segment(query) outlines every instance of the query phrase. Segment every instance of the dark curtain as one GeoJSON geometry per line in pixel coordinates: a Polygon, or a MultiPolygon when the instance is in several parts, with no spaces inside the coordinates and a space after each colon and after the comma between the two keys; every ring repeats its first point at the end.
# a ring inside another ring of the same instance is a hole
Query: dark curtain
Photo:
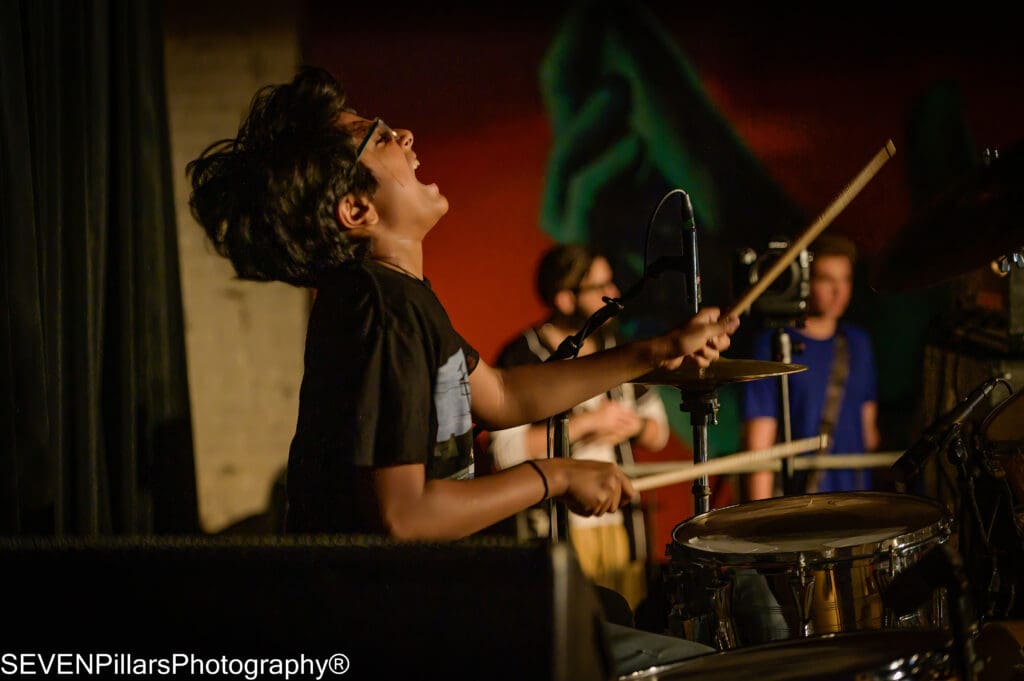
{"type": "Polygon", "coordinates": [[[98,535],[196,532],[198,521],[165,97],[160,2],[152,0],[0,0],[0,386],[0,534],[98,535]]]}

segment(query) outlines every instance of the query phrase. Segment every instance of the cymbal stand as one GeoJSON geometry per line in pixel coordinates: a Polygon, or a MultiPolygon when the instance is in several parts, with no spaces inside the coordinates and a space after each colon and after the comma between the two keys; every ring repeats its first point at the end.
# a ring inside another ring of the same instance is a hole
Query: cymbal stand
{"type": "MultiPolygon", "coordinates": [[[[707,426],[709,421],[716,424],[718,407],[717,391],[712,390],[707,392],[695,393],[684,390],[681,401],[681,409],[690,413],[693,435],[694,465],[708,462],[708,443],[707,426]]],[[[702,295],[697,236],[692,206],[688,195],[684,194],[684,215],[687,219],[684,225],[682,242],[685,265],[685,275],[687,311],[690,315],[698,315],[702,299],[702,295]]],[[[708,475],[703,475],[694,481],[692,488],[695,516],[709,512],[710,489],[708,475]]]]}
{"type": "Polygon", "coordinates": [[[972,456],[964,438],[962,426],[956,423],[950,430],[939,449],[946,452],[948,461],[956,468],[961,487],[959,506],[960,545],[973,577],[974,599],[982,615],[993,618],[1004,618],[1016,608],[1019,596],[1016,591],[1018,579],[1014,564],[1020,561],[1020,547],[1023,539],[1014,521],[1014,499],[1003,470],[983,455],[972,456]]]}
{"type": "MultiPolygon", "coordinates": [[[[717,425],[718,421],[717,416],[719,405],[716,390],[699,392],[684,390],[682,394],[680,409],[690,413],[693,432],[694,454],[694,465],[708,461],[708,442],[707,427],[709,422],[717,425]]],[[[696,516],[709,512],[710,489],[708,476],[704,475],[694,480],[692,491],[694,498],[694,512],[696,516]]]]}

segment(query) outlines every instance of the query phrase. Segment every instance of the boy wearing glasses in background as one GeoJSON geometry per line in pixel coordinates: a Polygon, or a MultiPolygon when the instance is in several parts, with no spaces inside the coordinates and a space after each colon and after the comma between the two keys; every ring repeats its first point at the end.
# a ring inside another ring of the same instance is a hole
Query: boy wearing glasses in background
{"type": "MultiPolygon", "coordinates": [[[[536,272],[537,293],[550,312],[543,323],[525,329],[501,351],[495,365],[502,368],[545,362],[566,338],[580,330],[588,318],[605,306],[604,297],[620,297],[608,259],[584,244],[564,244],[553,247],[542,256],[536,272]]],[[[574,407],[568,421],[571,455],[574,459],[632,464],[632,445],[656,452],[666,446],[670,434],[666,412],[659,397],[642,386],[623,383],[574,407]]],[[[571,514],[569,532],[584,573],[597,584],[620,592],[634,610],[646,594],[646,540],[643,514],[636,504],[634,508],[590,518],[571,514]]],[[[547,422],[490,432],[490,451],[496,469],[507,469],[529,459],[547,458],[547,422]]],[[[578,356],[584,356],[622,344],[611,321],[585,340],[578,356]]],[[[526,517],[531,530],[538,536],[548,536],[548,515],[541,509],[533,509],[526,517]]]]}

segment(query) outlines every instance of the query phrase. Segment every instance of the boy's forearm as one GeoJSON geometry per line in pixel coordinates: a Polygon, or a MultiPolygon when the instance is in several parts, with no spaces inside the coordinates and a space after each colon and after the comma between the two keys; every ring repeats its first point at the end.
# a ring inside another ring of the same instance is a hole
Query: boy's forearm
{"type": "Polygon", "coordinates": [[[613,387],[641,376],[654,368],[649,341],[639,341],[573,360],[527,365],[501,370],[507,403],[506,416],[515,421],[503,427],[542,420],[568,409],[613,387]]]}

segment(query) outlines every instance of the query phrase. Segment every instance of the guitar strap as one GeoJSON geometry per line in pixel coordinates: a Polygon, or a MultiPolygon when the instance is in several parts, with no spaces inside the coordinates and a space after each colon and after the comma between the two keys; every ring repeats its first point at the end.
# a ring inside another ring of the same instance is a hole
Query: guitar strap
{"type": "MultiPolygon", "coordinates": [[[[847,380],[849,375],[850,365],[849,351],[846,336],[838,329],[834,338],[833,357],[819,432],[828,436],[829,447],[831,445],[833,432],[838,419],[847,380]]],[[[815,470],[810,472],[807,479],[806,490],[808,494],[818,492],[825,470],[815,470]]],[[[815,454],[824,455],[828,453],[828,447],[824,447],[815,454]]]]}
{"type": "MultiPolygon", "coordinates": [[[[647,557],[647,542],[644,513],[640,501],[632,501],[630,505],[622,510],[623,518],[630,545],[630,556],[632,560],[642,563],[646,563],[647,557]]],[[[634,384],[625,383],[613,388],[609,393],[609,398],[636,406],[636,394],[634,384]]],[[[619,465],[630,465],[635,463],[631,443],[627,440],[615,445],[616,458],[619,465]]],[[[603,349],[610,349],[616,345],[614,336],[610,334],[602,334],[603,342],[603,349]]]]}
{"type": "MultiPolygon", "coordinates": [[[[639,501],[633,501],[623,510],[623,517],[630,543],[630,550],[632,561],[647,562],[647,541],[645,531],[644,513],[639,501]]],[[[621,465],[632,465],[635,461],[630,442],[626,440],[615,446],[617,462],[621,465]]],[[[632,384],[627,383],[616,387],[610,393],[610,397],[635,404],[635,393],[632,384]]]]}

